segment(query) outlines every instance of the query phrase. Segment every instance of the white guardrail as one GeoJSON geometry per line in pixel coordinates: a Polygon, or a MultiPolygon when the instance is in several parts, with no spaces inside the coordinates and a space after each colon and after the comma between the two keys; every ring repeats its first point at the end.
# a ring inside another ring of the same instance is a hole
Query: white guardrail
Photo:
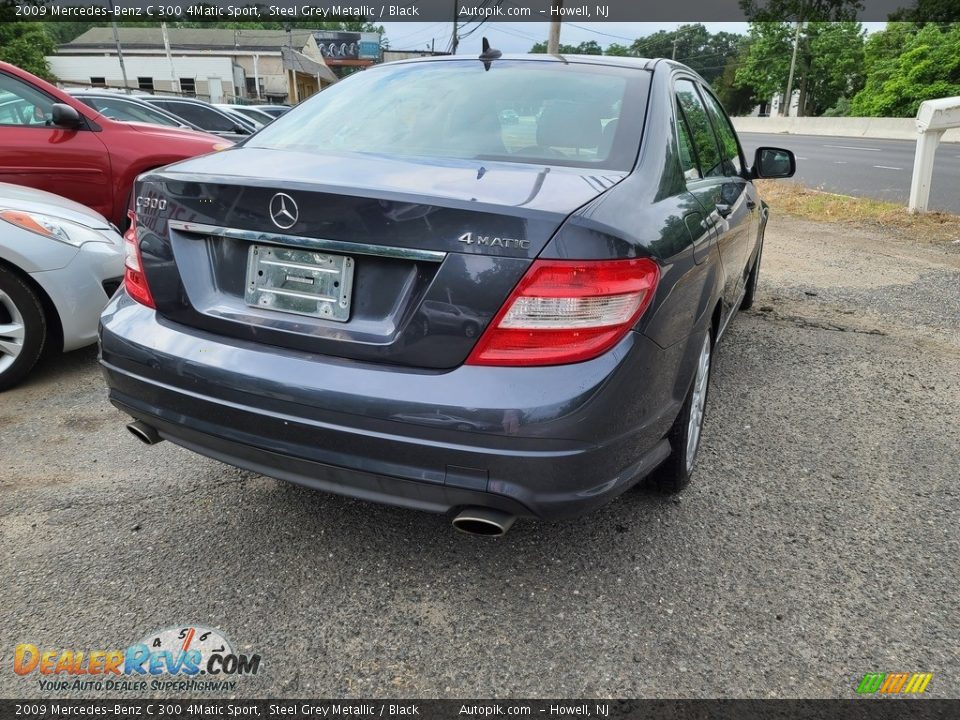
{"type": "Polygon", "coordinates": [[[910,212],[926,210],[928,206],[935,154],[940,141],[948,130],[960,128],[960,96],[921,102],[916,120],[916,129],[919,134],[915,156],[909,203],[910,212]]]}

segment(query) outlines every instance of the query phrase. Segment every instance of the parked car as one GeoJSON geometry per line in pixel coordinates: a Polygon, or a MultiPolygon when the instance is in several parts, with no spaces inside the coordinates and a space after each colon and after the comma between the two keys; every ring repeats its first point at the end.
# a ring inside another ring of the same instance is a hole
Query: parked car
{"type": "Polygon", "coordinates": [[[244,140],[249,135],[254,132],[254,128],[247,122],[223,111],[206,102],[197,99],[173,96],[139,95],[138,99],[183,119],[206,132],[234,141],[244,140]]]}
{"type": "Polygon", "coordinates": [[[256,118],[242,111],[242,106],[223,103],[218,104],[214,104],[214,106],[238,120],[238,121],[246,124],[254,131],[258,130],[273,120],[267,115],[267,119],[260,118],[256,118]]]}
{"type": "Polygon", "coordinates": [[[26,376],[44,352],[70,351],[96,342],[99,317],[109,298],[122,283],[124,257],[121,238],[116,229],[101,215],[79,204],[56,195],[12,184],[0,183],[0,391],[8,389],[26,376]]]}
{"type": "Polygon", "coordinates": [[[292,106],[279,104],[262,104],[258,105],[244,106],[246,107],[258,110],[272,116],[274,119],[281,116],[290,110],[292,106]]]}
{"type": "Polygon", "coordinates": [[[232,144],[215,136],[178,128],[112,120],[58,88],[12,65],[0,61],[0,181],[24,185],[58,194],[90,207],[120,227],[124,226],[134,178],[141,173],[182,159],[225,148],[232,144]]]}
{"type": "Polygon", "coordinates": [[[231,107],[236,111],[259,123],[262,126],[271,123],[277,116],[258,108],[246,105],[232,105],[231,107]]]}
{"type": "Polygon", "coordinates": [[[129,95],[103,90],[69,89],[70,94],[85,104],[111,119],[119,121],[148,123],[170,127],[178,127],[202,131],[202,129],[158,108],[141,101],[134,95],[129,95]]]}
{"type": "Polygon", "coordinates": [[[706,82],[687,67],[667,60],[539,55],[493,58],[455,57],[389,63],[355,74],[296,107],[233,151],[182,162],[140,178],[136,195],[151,201],[137,215],[125,285],[102,315],[101,352],[112,403],[135,419],[129,429],[150,444],[165,438],[222,461],[323,490],[452,515],[455,527],[468,532],[500,535],[519,516],[564,519],[598,508],[650,474],[657,487],[675,493],[688,483],[697,457],[715,347],[738,310],[754,302],[768,208],[759,198],[753,178],[789,176],[796,166],[789,150],[761,147],[748,165],[733,127],[706,82]],[[496,107],[542,107],[531,135],[504,132],[496,107]],[[179,222],[152,199],[185,205],[193,219],[179,222]]]}

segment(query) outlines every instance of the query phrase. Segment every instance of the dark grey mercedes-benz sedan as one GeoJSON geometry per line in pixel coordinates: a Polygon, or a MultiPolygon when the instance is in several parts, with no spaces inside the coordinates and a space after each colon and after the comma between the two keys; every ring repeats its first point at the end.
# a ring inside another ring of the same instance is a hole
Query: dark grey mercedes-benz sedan
{"type": "Polygon", "coordinates": [[[761,147],[749,166],[730,122],[706,83],[686,67],[666,60],[545,56],[491,57],[458,57],[398,62],[360,72],[296,107],[238,147],[141,175],[128,234],[125,286],[102,315],[101,358],[113,404],[134,418],[129,428],[148,444],[164,439],[227,463],[318,489],[452,515],[458,529],[500,535],[519,515],[553,519],[577,516],[608,502],[648,475],[665,491],[682,489],[693,470],[700,438],[714,347],[738,308],[750,306],[756,287],[767,211],[751,180],[790,176],[796,165],[790,151],[761,147]]]}

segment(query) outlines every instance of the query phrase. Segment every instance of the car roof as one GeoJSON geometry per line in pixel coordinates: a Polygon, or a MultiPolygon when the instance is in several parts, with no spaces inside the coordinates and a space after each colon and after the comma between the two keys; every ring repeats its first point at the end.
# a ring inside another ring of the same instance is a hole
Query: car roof
{"type": "MultiPolygon", "coordinates": [[[[535,61],[562,64],[568,64],[573,63],[622,67],[646,70],[652,70],[655,65],[664,60],[660,58],[646,58],[600,55],[581,55],[571,54],[557,55],[533,53],[523,54],[504,54],[491,62],[504,61],[535,61]]],[[[464,54],[458,55],[434,56],[404,59],[385,63],[391,65],[411,63],[463,61],[474,59],[480,59],[479,55],[473,56],[464,54]]]]}

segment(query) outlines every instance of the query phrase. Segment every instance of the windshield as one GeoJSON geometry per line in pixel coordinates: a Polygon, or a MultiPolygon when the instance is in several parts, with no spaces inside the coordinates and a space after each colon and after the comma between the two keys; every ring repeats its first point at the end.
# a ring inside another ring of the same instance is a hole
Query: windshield
{"type": "Polygon", "coordinates": [[[639,69],[547,61],[494,61],[488,72],[478,60],[391,64],[357,73],[304,102],[278,119],[244,145],[250,147],[322,152],[374,153],[379,155],[490,159],[624,170],[631,167],[637,155],[650,73],[639,69]]]}

